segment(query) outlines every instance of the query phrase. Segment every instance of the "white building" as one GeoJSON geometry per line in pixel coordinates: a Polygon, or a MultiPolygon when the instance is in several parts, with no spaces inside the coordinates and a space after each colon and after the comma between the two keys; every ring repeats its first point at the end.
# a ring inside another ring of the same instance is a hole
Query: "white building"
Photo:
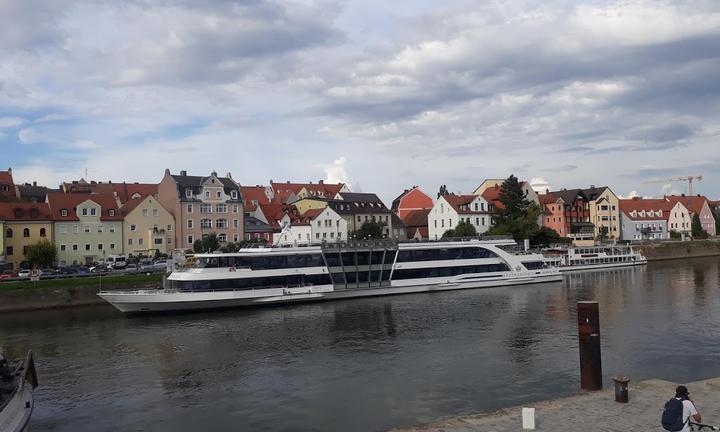
{"type": "Polygon", "coordinates": [[[347,221],[330,207],[326,207],[321,209],[309,209],[303,214],[303,218],[305,218],[309,221],[311,229],[311,240],[314,242],[334,242],[347,240],[347,221]]]}
{"type": "Polygon", "coordinates": [[[443,195],[437,201],[428,215],[428,235],[430,240],[439,240],[447,230],[456,228],[459,222],[464,221],[469,223],[474,226],[478,234],[486,232],[491,226],[491,220],[488,203],[481,195],[443,195]]]}
{"type": "Polygon", "coordinates": [[[278,222],[281,228],[281,232],[273,234],[273,244],[278,245],[308,244],[311,239],[311,227],[309,222],[300,218],[292,218],[287,212],[278,222]]]}

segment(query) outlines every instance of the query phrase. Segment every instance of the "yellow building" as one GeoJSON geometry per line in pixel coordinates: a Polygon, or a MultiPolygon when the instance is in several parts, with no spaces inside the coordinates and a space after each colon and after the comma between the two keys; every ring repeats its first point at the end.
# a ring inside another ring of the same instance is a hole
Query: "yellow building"
{"type": "Polygon", "coordinates": [[[134,198],[126,202],[120,210],[124,217],[123,224],[123,249],[126,254],[152,256],[157,252],[169,254],[175,247],[173,240],[175,236],[175,221],[173,215],[161,205],[154,195],[151,195],[139,198],[134,198]]]}
{"type": "Polygon", "coordinates": [[[609,187],[593,187],[583,190],[589,200],[590,220],[595,226],[595,238],[599,237],[603,227],[607,227],[607,239],[621,238],[619,200],[609,187]]]}
{"type": "Polygon", "coordinates": [[[12,269],[18,269],[25,260],[26,248],[30,245],[42,241],[52,241],[52,219],[48,205],[44,203],[26,203],[15,202],[11,203],[0,203],[0,220],[5,221],[2,225],[3,240],[2,245],[6,261],[12,264],[12,269]]]}
{"type": "Polygon", "coordinates": [[[305,214],[305,212],[311,209],[323,209],[328,206],[327,200],[323,199],[313,198],[303,198],[293,203],[298,210],[299,214],[305,214]]]}

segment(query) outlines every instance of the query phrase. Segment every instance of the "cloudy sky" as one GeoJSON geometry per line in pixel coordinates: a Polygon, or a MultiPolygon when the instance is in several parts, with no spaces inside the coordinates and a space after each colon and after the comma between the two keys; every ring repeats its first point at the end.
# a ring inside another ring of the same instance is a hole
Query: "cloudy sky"
{"type": "Polygon", "coordinates": [[[230,172],[242,184],[326,179],[350,181],[355,189],[377,192],[387,200],[415,183],[433,194],[442,183],[451,190],[469,193],[485,178],[515,174],[523,178],[543,177],[555,188],[608,184],[619,194],[657,195],[686,185],[646,182],[681,175],[706,175],[694,190],[720,198],[720,2],[713,0],[657,1],[432,1],[394,2],[370,0],[331,1],[57,0],[0,0],[0,166],[13,166],[17,181],[36,181],[53,186],[64,180],[87,176],[96,180],[159,181],[165,168],[198,174],[230,172]]]}

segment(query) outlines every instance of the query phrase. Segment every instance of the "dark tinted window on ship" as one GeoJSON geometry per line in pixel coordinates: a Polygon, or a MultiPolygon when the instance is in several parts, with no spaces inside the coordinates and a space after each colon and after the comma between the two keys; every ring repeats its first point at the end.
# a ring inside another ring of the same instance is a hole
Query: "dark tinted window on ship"
{"type": "Polygon", "coordinates": [[[427,249],[403,250],[399,251],[398,262],[434,261],[439,260],[479,259],[484,258],[492,258],[497,257],[496,253],[480,247],[457,247],[459,248],[427,249]]]}
{"type": "Polygon", "coordinates": [[[544,265],[542,261],[538,261],[534,262],[523,262],[522,264],[529,270],[534,270],[541,269],[545,266],[544,265]]]}
{"type": "Polygon", "coordinates": [[[494,264],[471,266],[443,267],[437,268],[403,269],[398,269],[393,272],[392,280],[414,279],[418,279],[440,277],[446,277],[477,273],[498,272],[509,271],[508,266],[504,263],[494,264]]]}
{"type": "Polygon", "coordinates": [[[321,254],[295,254],[293,255],[282,255],[239,257],[225,256],[207,259],[204,267],[208,268],[219,267],[224,268],[228,267],[245,268],[250,268],[254,270],[294,268],[313,267],[325,267],[321,254]]]}
{"type": "Polygon", "coordinates": [[[319,285],[330,285],[331,283],[329,275],[325,274],[317,275],[292,275],[268,277],[243,278],[224,280],[200,281],[173,281],[173,287],[180,290],[194,291],[215,290],[239,290],[269,288],[282,287],[293,287],[319,285]]]}

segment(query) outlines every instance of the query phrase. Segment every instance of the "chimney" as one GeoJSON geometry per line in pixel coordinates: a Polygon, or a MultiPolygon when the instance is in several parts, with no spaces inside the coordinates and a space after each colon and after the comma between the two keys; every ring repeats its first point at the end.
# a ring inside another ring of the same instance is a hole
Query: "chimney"
{"type": "Polygon", "coordinates": [[[12,168],[10,167],[9,166],[7,171],[11,176],[12,174],[12,168]]]}
{"type": "Polygon", "coordinates": [[[595,189],[595,185],[593,184],[591,184],[590,187],[591,189],[595,189]]]}
{"type": "Polygon", "coordinates": [[[181,170],[180,173],[181,176],[187,176],[187,171],[185,170],[181,170]]]}
{"type": "Polygon", "coordinates": [[[230,172],[227,172],[226,175],[226,177],[232,179],[232,176],[230,172]]]}
{"type": "Polygon", "coordinates": [[[318,184],[322,185],[323,183],[324,185],[324,179],[323,181],[322,179],[318,181],[318,184]]]}
{"type": "Polygon", "coordinates": [[[212,171],[211,175],[217,177],[217,173],[216,171],[212,171]]]}
{"type": "Polygon", "coordinates": [[[165,170],[165,174],[166,176],[171,174],[169,168],[166,168],[165,170]]]}
{"type": "Polygon", "coordinates": [[[33,181],[32,185],[35,186],[37,186],[37,182],[35,181],[33,181]]]}

